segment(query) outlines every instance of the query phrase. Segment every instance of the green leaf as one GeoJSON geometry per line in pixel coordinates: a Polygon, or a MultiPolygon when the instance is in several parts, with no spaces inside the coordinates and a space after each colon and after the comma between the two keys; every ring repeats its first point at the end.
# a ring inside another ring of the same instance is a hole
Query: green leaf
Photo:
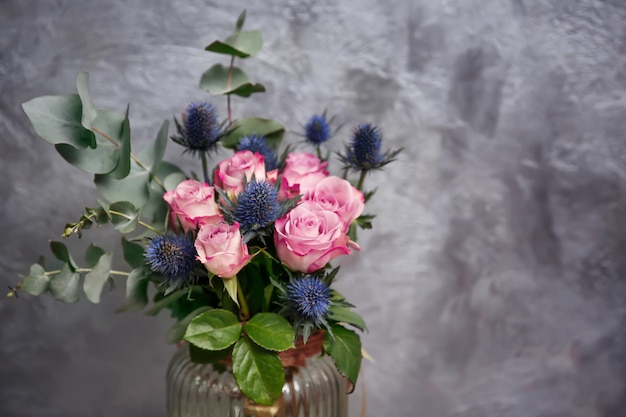
{"type": "Polygon", "coordinates": [[[189,292],[189,288],[184,288],[177,291],[171,293],[161,299],[157,302],[152,305],[146,312],[147,315],[153,316],[159,313],[163,309],[169,306],[177,300],[189,292]]]}
{"type": "Polygon", "coordinates": [[[217,63],[209,69],[201,76],[200,83],[200,88],[207,90],[212,96],[221,95],[225,95],[232,94],[244,97],[248,97],[252,94],[258,92],[265,92],[265,87],[259,83],[254,84],[249,82],[249,78],[239,67],[232,67],[232,74],[229,74],[229,68],[217,63]]]}
{"type": "Polygon", "coordinates": [[[216,40],[206,47],[205,50],[207,51],[234,56],[242,58],[247,58],[257,54],[261,50],[263,42],[261,32],[257,30],[252,31],[243,31],[237,32],[230,36],[225,41],[220,41],[216,40]]]}
{"type": "Polygon", "coordinates": [[[122,245],[124,260],[133,268],[140,268],[144,266],[146,262],[144,255],[144,250],[143,246],[137,243],[129,241],[123,237],[122,237],[121,241],[122,245]]]}
{"type": "Polygon", "coordinates": [[[339,322],[343,322],[351,325],[357,328],[362,331],[368,330],[363,318],[352,310],[347,308],[333,305],[329,308],[330,315],[331,313],[330,319],[339,322]]]}
{"type": "Polygon", "coordinates": [[[138,158],[147,170],[152,171],[159,165],[164,155],[168,139],[169,120],[164,120],[160,128],[155,141],[142,149],[137,155],[138,158]]]}
{"type": "Polygon", "coordinates": [[[264,405],[272,405],[276,399],[280,397],[285,380],[283,367],[277,353],[266,350],[258,346],[246,337],[242,337],[236,344],[233,350],[232,358],[233,366],[233,372],[236,382],[243,393],[249,398],[256,403],[264,405]]]}
{"type": "Polygon", "coordinates": [[[165,177],[164,183],[166,190],[170,191],[176,188],[179,183],[187,179],[187,177],[181,172],[175,172],[170,174],[165,177]]]}
{"type": "Polygon", "coordinates": [[[101,257],[101,256],[105,254],[105,250],[101,248],[90,243],[86,251],[85,256],[85,260],[87,268],[93,268],[97,263],[101,257]]]}
{"type": "Polygon", "coordinates": [[[244,9],[239,16],[236,23],[236,32],[240,32],[244,24],[246,17],[246,9],[244,9]]]}
{"type": "Polygon", "coordinates": [[[237,318],[232,312],[221,309],[214,309],[205,312],[195,317],[190,323],[184,335],[184,339],[193,344],[203,349],[212,350],[222,350],[230,346],[237,341],[241,335],[242,327],[237,318]]]}
{"type": "Polygon", "coordinates": [[[337,368],[341,374],[345,376],[354,384],[356,384],[360,368],[362,358],[360,337],[355,332],[340,325],[332,325],[333,340],[329,333],[325,333],[324,349],[332,358],[337,368]]]}
{"type": "Polygon", "coordinates": [[[294,347],[295,332],[289,322],[283,317],[275,313],[258,313],[251,318],[244,326],[244,330],[249,337],[258,345],[268,350],[277,351],[282,351],[294,347]]]}
{"type": "Polygon", "coordinates": [[[134,206],[132,203],[125,201],[121,201],[111,204],[109,207],[109,212],[111,215],[111,222],[120,233],[129,233],[135,230],[138,224],[140,213],[134,206]]]}
{"type": "Polygon", "coordinates": [[[66,96],[44,96],[35,98],[22,104],[22,107],[32,124],[35,131],[41,138],[52,144],[67,144],[77,148],[82,149],[95,146],[95,138],[94,133],[82,125],[82,104],[79,95],[68,95],[66,96]]]}
{"type": "Polygon", "coordinates": [[[96,134],[93,148],[84,149],[61,143],[55,145],[56,151],[69,163],[86,172],[101,175],[107,174],[112,178],[122,178],[128,175],[130,167],[130,130],[128,122],[128,113],[124,116],[112,111],[100,110],[92,125],[92,129],[96,134]]]}
{"type": "Polygon", "coordinates": [[[47,291],[49,287],[50,279],[45,273],[44,269],[40,264],[36,264],[31,265],[29,275],[26,276],[22,282],[21,289],[34,296],[38,296],[47,291]]]}
{"type": "Polygon", "coordinates": [[[222,280],[224,287],[232,300],[234,301],[237,306],[239,306],[238,295],[237,297],[238,287],[238,280],[236,275],[230,278],[226,278],[222,279],[222,280]]]}
{"type": "Polygon", "coordinates": [[[167,334],[166,339],[167,343],[170,344],[176,343],[182,339],[188,326],[192,319],[200,314],[212,308],[208,306],[203,306],[194,310],[184,318],[176,322],[170,329],[167,334]]]}
{"type": "Polygon", "coordinates": [[[67,262],[62,269],[61,272],[51,278],[49,288],[50,292],[55,299],[67,303],[76,303],[79,299],[79,293],[80,275],[72,270],[67,262]]]}
{"type": "Polygon", "coordinates": [[[109,201],[127,201],[133,204],[135,207],[140,208],[144,206],[148,200],[149,196],[149,191],[148,187],[149,179],[149,172],[142,169],[133,161],[131,171],[125,178],[118,180],[106,175],[96,175],[94,181],[99,192],[109,201]]]}
{"type": "Polygon", "coordinates": [[[112,253],[106,253],[101,256],[97,263],[90,272],[86,274],[83,284],[83,289],[88,300],[95,304],[99,303],[102,290],[109,277],[112,263],[112,253]]]}
{"type": "Polygon", "coordinates": [[[252,134],[263,135],[270,146],[276,149],[278,148],[285,132],[285,129],[283,125],[276,121],[268,119],[250,117],[236,120],[233,124],[230,132],[222,141],[223,146],[230,148],[234,148],[238,145],[241,138],[252,134]]]}
{"type": "Polygon", "coordinates": [[[126,281],[126,297],[122,305],[116,309],[116,312],[132,311],[136,311],[140,310],[146,306],[148,302],[147,290],[149,281],[148,277],[148,273],[143,267],[132,270],[126,281]]]}
{"type": "Polygon", "coordinates": [[[78,93],[82,106],[82,112],[81,123],[83,127],[90,130],[93,122],[97,116],[97,111],[89,95],[89,73],[82,71],[77,75],[76,84],[78,93]]]}
{"type": "Polygon", "coordinates": [[[55,257],[60,260],[64,262],[68,263],[72,271],[75,271],[78,267],[71,256],[65,244],[61,242],[57,241],[50,241],[50,248],[55,257]]]}
{"type": "Polygon", "coordinates": [[[214,364],[222,360],[227,358],[232,352],[232,347],[217,351],[213,351],[200,348],[192,344],[188,344],[188,347],[191,361],[194,363],[198,363],[203,364],[212,363],[214,364]]]}

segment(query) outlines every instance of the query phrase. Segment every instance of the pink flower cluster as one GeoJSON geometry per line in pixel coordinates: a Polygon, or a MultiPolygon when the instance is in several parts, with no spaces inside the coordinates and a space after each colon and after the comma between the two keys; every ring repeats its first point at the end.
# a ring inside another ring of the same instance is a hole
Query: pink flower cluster
{"type": "MultiPolygon", "coordinates": [[[[301,195],[301,200],[297,206],[275,222],[274,241],[278,258],[292,270],[310,273],[320,269],[337,256],[350,253],[350,249],[359,247],[347,237],[350,224],[364,211],[364,195],[344,179],[329,175],[326,163],[310,153],[290,153],[285,162],[285,167],[280,173],[276,170],[266,173],[262,154],[246,151],[240,151],[220,162],[214,172],[214,186],[220,188],[235,200],[237,195],[243,191],[245,181],[264,179],[274,183],[280,178],[279,199],[286,199],[301,195]]],[[[251,259],[247,245],[243,242],[238,223],[230,225],[226,223],[217,203],[215,190],[213,186],[190,179],[182,182],[175,189],[165,193],[164,198],[170,207],[172,229],[176,229],[177,221],[186,233],[197,231],[195,242],[198,260],[212,273],[223,278],[230,278],[236,275],[251,259]]]]}

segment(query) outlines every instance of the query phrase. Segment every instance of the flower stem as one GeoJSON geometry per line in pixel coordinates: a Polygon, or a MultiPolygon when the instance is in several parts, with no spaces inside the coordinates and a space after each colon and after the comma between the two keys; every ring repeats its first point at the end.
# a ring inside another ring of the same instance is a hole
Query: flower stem
{"type": "Polygon", "coordinates": [[[250,317],[249,308],[247,301],[243,292],[238,290],[237,295],[238,300],[240,305],[240,320],[245,321],[250,317]]]}
{"type": "Polygon", "coordinates": [[[205,183],[210,184],[208,173],[208,166],[207,161],[206,152],[202,152],[201,155],[202,167],[204,178],[205,183]]]}
{"type": "Polygon", "coordinates": [[[361,170],[361,172],[357,186],[357,190],[362,191],[362,189],[366,175],[368,171],[366,170],[361,170]]]}
{"type": "MultiPolygon", "coordinates": [[[[131,274],[128,272],[113,270],[109,270],[109,274],[113,275],[128,276],[131,274]]],[[[77,268],[74,272],[82,273],[86,272],[90,272],[93,270],[90,268],[77,268]]],[[[62,270],[52,270],[54,271],[49,271],[45,272],[45,276],[56,275],[62,272],[60,271],[62,270]]]]}
{"type": "MultiPolygon", "coordinates": [[[[158,230],[149,224],[144,222],[140,220],[138,220],[138,224],[160,235],[162,232],[158,230]]],[[[112,210],[109,210],[109,213],[115,215],[131,220],[133,219],[132,217],[120,212],[112,210]]]]}
{"type": "MultiPolygon", "coordinates": [[[[233,73],[235,56],[233,55],[231,58],[228,75],[227,82],[227,91],[230,91],[231,86],[232,82],[232,77],[233,73]]],[[[232,125],[233,121],[232,117],[231,98],[231,94],[227,94],[227,103],[228,119],[229,127],[232,125]]],[[[236,43],[236,37],[234,41],[233,43],[236,43]]]]}

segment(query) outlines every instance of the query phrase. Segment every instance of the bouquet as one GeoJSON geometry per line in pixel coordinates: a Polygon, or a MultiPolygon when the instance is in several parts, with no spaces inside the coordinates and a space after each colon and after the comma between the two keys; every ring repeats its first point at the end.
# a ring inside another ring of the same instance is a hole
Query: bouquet
{"type": "Polygon", "coordinates": [[[365,205],[374,192],[363,190],[366,175],[392,162],[400,150],[383,152],[381,129],[371,124],[357,124],[344,151],[337,154],[341,176],[330,175],[330,153],[323,148],[336,132],[325,111],[307,120],[299,146],[280,147],[286,128],[277,121],[257,117],[233,118],[231,97],[247,97],[266,90],[234,65],[236,58],[246,59],[258,53],[263,43],[260,31],[244,31],[245,10],[237,21],[234,33],[224,40],[210,43],[205,51],[230,56],[230,65],[215,64],[201,76],[200,87],[214,96],[226,96],[228,115],[220,122],[215,106],[207,102],[192,102],[175,121],[175,133],[170,137],[168,120],[163,122],[154,141],[136,153],[132,147],[128,111],[122,114],[96,107],[89,96],[87,72],[77,74],[77,95],[37,97],[22,105],[37,134],[53,145],[64,160],[94,176],[94,182],[102,198],[95,207],[86,208],[78,220],[67,224],[62,237],[81,236],[94,225],[109,224],[122,234],[121,248],[128,270],[113,270],[113,254],[94,244],[87,245],[83,263],[75,260],[64,243],[52,240],[50,248],[60,267],[48,270],[44,258],[30,267],[30,271],[7,295],[16,297],[21,290],[35,296],[48,293],[61,302],[76,303],[81,288],[88,300],[97,304],[107,283],[125,279],[126,297],[118,311],[144,310],[151,316],[168,309],[176,322],[166,337],[170,343],[188,341],[192,361],[216,363],[230,360],[236,383],[249,399],[260,404],[271,404],[280,394],[285,378],[279,353],[294,348],[295,340],[305,344],[311,335],[323,333],[322,353],[330,355],[339,372],[356,384],[362,357],[360,338],[355,330],[366,331],[366,324],[343,296],[331,287],[340,269],[330,265],[335,258],[358,251],[357,229],[369,229],[374,216],[364,213],[365,205]],[[169,139],[182,147],[184,152],[199,160],[200,175],[188,173],[162,159],[169,139]]]}

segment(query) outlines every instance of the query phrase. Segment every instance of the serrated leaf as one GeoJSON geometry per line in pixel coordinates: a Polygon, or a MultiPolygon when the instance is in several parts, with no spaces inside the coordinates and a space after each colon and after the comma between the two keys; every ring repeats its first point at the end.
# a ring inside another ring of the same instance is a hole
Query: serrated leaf
{"type": "Polygon", "coordinates": [[[146,312],[145,314],[153,316],[159,313],[162,309],[166,308],[180,298],[188,293],[190,291],[186,288],[181,289],[171,293],[152,305],[146,312]]]}
{"type": "Polygon", "coordinates": [[[82,126],[88,129],[91,129],[92,122],[97,118],[97,111],[89,95],[89,73],[82,71],[77,75],[76,84],[78,93],[82,106],[82,113],[81,122],[82,126]]]}
{"type": "Polygon", "coordinates": [[[38,296],[47,291],[49,287],[50,278],[45,274],[44,268],[40,265],[36,264],[31,265],[29,274],[24,278],[21,285],[21,289],[34,296],[38,296]]]}
{"type": "Polygon", "coordinates": [[[166,337],[166,342],[169,344],[177,343],[182,339],[188,326],[192,319],[202,313],[212,308],[208,306],[203,306],[194,310],[184,318],[175,323],[170,329],[166,337]]]}
{"type": "Polygon", "coordinates": [[[236,148],[241,138],[252,134],[263,135],[270,146],[276,149],[278,148],[285,132],[284,126],[277,121],[268,119],[250,117],[236,120],[231,127],[230,133],[222,140],[223,147],[232,148],[236,148]]]}
{"type": "Polygon", "coordinates": [[[126,281],[126,296],[122,305],[116,309],[116,312],[132,311],[136,311],[140,310],[146,306],[148,302],[147,290],[149,281],[148,277],[148,273],[143,267],[132,270],[126,281]]]}
{"type": "Polygon", "coordinates": [[[233,372],[236,382],[243,393],[249,398],[256,403],[264,405],[272,405],[276,399],[280,396],[285,380],[283,367],[277,353],[266,350],[258,346],[246,337],[242,337],[235,345],[232,355],[233,361],[233,372]]]}
{"type": "Polygon", "coordinates": [[[339,325],[334,325],[331,327],[334,339],[327,333],[325,334],[324,345],[324,349],[332,358],[339,372],[350,380],[354,384],[356,384],[360,368],[362,358],[360,337],[355,332],[339,325]]]}
{"type": "Polygon", "coordinates": [[[22,104],[22,107],[32,124],[35,131],[41,138],[52,144],[66,144],[76,148],[82,149],[95,145],[95,134],[82,125],[82,104],[79,95],[68,95],[66,96],[44,96],[35,98],[22,104]]]}
{"type": "Polygon", "coordinates": [[[123,201],[113,203],[109,207],[109,212],[111,215],[111,222],[120,233],[129,233],[135,230],[138,224],[140,213],[131,202],[123,201]]]}
{"type": "Polygon", "coordinates": [[[222,41],[216,40],[209,45],[204,49],[207,51],[234,56],[242,58],[247,58],[257,54],[261,50],[263,42],[261,32],[257,30],[252,31],[243,31],[237,32],[227,38],[226,40],[222,41]]]}
{"type": "Polygon", "coordinates": [[[101,256],[97,263],[90,272],[86,274],[83,284],[83,290],[88,300],[95,304],[99,304],[102,290],[110,275],[112,260],[112,253],[106,253],[101,256]]]}
{"type": "Polygon", "coordinates": [[[201,314],[192,319],[184,335],[184,339],[193,344],[203,349],[212,350],[222,350],[234,344],[241,335],[242,327],[237,318],[232,312],[221,309],[212,309],[201,314]]]}
{"type": "Polygon", "coordinates": [[[76,303],[79,299],[79,293],[80,275],[77,273],[72,271],[68,263],[65,263],[61,271],[50,279],[49,291],[55,299],[67,303],[76,303]]]}
{"type": "Polygon", "coordinates": [[[78,268],[65,244],[61,242],[57,241],[50,241],[50,248],[55,257],[61,261],[68,263],[72,271],[76,270],[78,268]]]}
{"type": "Polygon", "coordinates": [[[353,311],[347,308],[333,305],[329,309],[330,315],[330,319],[339,322],[343,322],[351,325],[363,331],[367,330],[367,327],[362,317],[353,311]]]}
{"type": "Polygon", "coordinates": [[[275,313],[258,313],[251,318],[244,326],[244,330],[249,337],[258,345],[268,350],[275,351],[282,351],[294,347],[295,334],[292,326],[285,318],[275,313]]]}
{"type": "Polygon", "coordinates": [[[144,247],[137,243],[129,241],[126,238],[122,237],[121,242],[123,251],[123,255],[125,262],[133,268],[140,268],[144,266],[146,262],[144,255],[144,247]]]}
{"type": "Polygon", "coordinates": [[[229,68],[217,63],[211,67],[201,76],[200,83],[200,88],[206,90],[212,95],[225,95],[232,94],[244,97],[248,97],[252,94],[258,92],[264,92],[266,88],[262,85],[257,83],[250,83],[247,75],[239,67],[233,67],[231,74],[229,68]]]}
{"type": "Polygon", "coordinates": [[[97,263],[101,257],[106,251],[103,249],[90,243],[86,251],[85,256],[85,260],[87,268],[93,268],[97,263]]]}

